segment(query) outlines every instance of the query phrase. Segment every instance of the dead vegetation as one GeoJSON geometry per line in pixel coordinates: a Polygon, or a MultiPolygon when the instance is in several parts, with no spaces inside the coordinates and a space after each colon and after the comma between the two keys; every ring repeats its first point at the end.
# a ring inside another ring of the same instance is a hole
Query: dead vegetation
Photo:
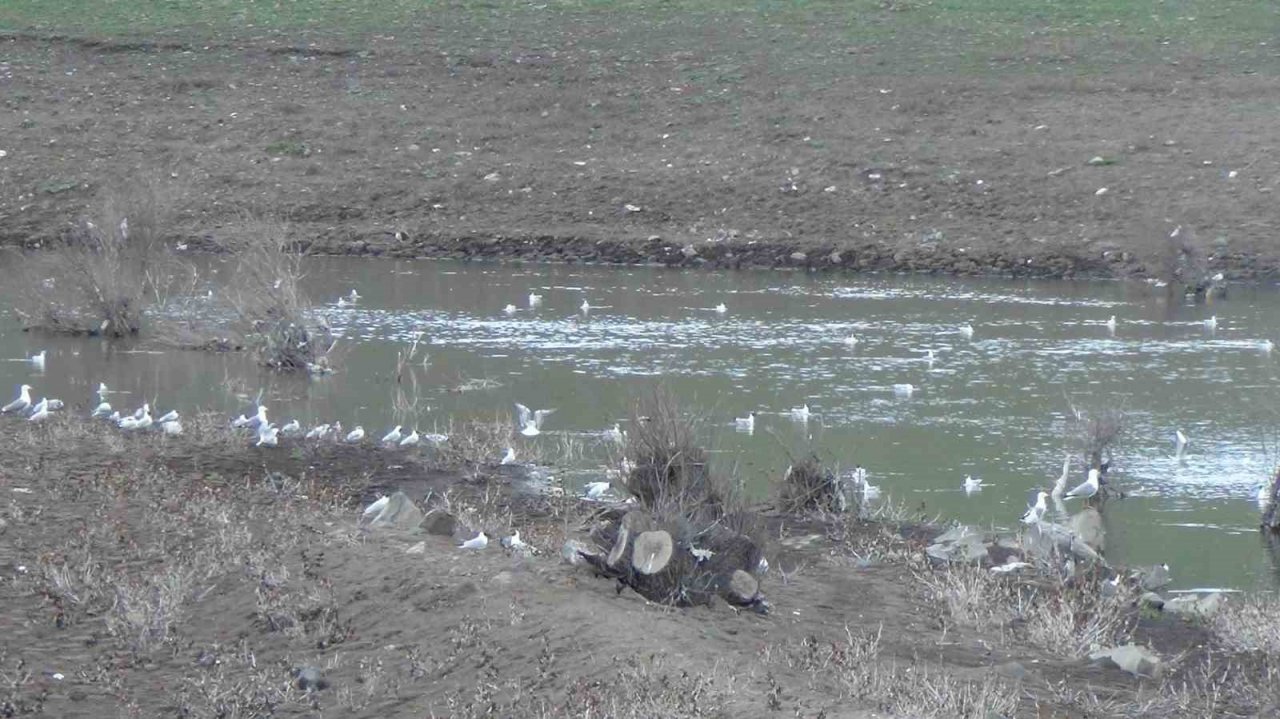
{"type": "Polygon", "coordinates": [[[1123,406],[1102,405],[1093,407],[1078,405],[1068,397],[1070,417],[1067,433],[1067,441],[1083,459],[1088,468],[1098,469],[1109,463],[1111,457],[1122,442],[1127,422],[1123,406]]]}
{"type": "Polygon", "coordinates": [[[835,469],[829,466],[813,451],[801,457],[791,456],[791,463],[784,475],[779,489],[779,509],[790,514],[818,513],[823,514],[835,514],[847,512],[852,508],[857,511],[856,500],[852,501],[843,481],[835,469]]]}
{"type": "Polygon", "coordinates": [[[177,290],[189,290],[194,274],[191,268],[179,260],[165,243],[173,208],[168,193],[155,182],[127,181],[105,192],[94,215],[73,225],[60,242],[38,254],[23,255],[17,275],[20,279],[11,286],[13,307],[26,328],[60,333],[124,337],[140,335],[152,319],[148,311],[165,303],[177,290]]]}

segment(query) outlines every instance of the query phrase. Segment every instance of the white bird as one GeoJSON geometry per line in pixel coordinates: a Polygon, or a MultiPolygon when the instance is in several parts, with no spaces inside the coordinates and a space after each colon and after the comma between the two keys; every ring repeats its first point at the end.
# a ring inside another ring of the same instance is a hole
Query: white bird
{"type": "Polygon", "coordinates": [[[166,422],[161,424],[160,427],[164,434],[171,436],[181,435],[183,432],[183,427],[180,421],[175,420],[175,421],[166,422]]]}
{"type": "Polygon", "coordinates": [[[1271,504],[1272,500],[1273,488],[1270,480],[1265,480],[1259,487],[1256,492],[1256,502],[1260,511],[1265,512],[1271,504]]]}
{"type": "Polygon", "coordinates": [[[386,495],[381,495],[378,499],[373,502],[364,509],[361,516],[361,521],[373,520],[377,518],[387,506],[390,498],[386,495]]]}
{"type": "Polygon", "coordinates": [[[61,400],[56,398],[49,398],[48,401],[48,410],[53,411],[60,410],[65,407],[65,403],[61,400]]]}
{"type": "Polygon", "coordinates": [[[1017,561],[1011,556],[1009,561],[1004,564],[991,567],[990,571],[993,573],[1002,574],[1015,572],[1024,569],[1029,568],[1033,565],[1024,561],[1017,561]]]}
{"type": "Polygon", "coordinates": [[[854,347],[859,343],[859,339],[855,335],[850,335],[843,340],[844,344],[850,348],[854,347]]]}
{"type": "Polygon", "coordinates": [[[970,494],[981,491],[983,488],[983,482],[980,478],[976,479],[967,474],[963,483],[963,488],[966,494],[970,494]]]}
{"type": "Polygon", "coordinates": [[[621,429],[619,424],[615,423],[613,427],[604,431],[603,433],[603,437],[608,440],[621,445],[625,439],[625,434],[621,429]]]}
{"type": "Polygon", "coordinates": [[[719,303],[714,307],[714,311],[720,314],[723,314],[727,312],[727,306],[723,303],[719,303]]]}
{"type": "Polygon", "coordinates": [[[542,295],[534,293],[530,293],[528,296],[528,304],[530,308],[536,307],[542,304],[542,295]]]}
{"type": "Polygon", "coordinates": [[[928,364],[931,369],[935,361],[935,354],[933,350],[929,349],[926,356],[925,360],[928,364]]]}
{"type": "Polygon", "coordinates": [[[449,438],[448,435],[436,433],[431,433],[423,435],[423,439],[434,445],[439,445],[447,442],[449,438]]]}
{"type": "Polygon", "coordinates": [[[109,416],[112,412],[112,408],[110,404],[105,401],[101,401],[91,414],[91,418],[104,418],[109,416]]]}
{"type": "Polygon", "coordinates": [[[589,499],[600,499],[611,487],[611,483],[606,481],[598,481],[589,483],[584,486],[584,496],[589,499]]]}
{"type": "Polygon", "coordinates": [[[1215,315],[1203,321],[1203,324],[1206,329],[1212,331],[1216,330],[1218,323],[1215,315]]]}
{"type": "Polygon", "coordinates": [[[345,436],[345,441],[349,443],[358,443],[365,437],[365,431],[362,426],[358,425],[345,436]]]}
{"type": "Polygon", "coordinates": [[[306,433],[304,437],[306,439],[319,439],[324,437],[329,432],[330,428],[330,424],[322,424],[313,428],[306,433]]]}
{"type": "Polygon", "coordinates": [[[267,409],[265,405],[259,405],[256,414],[250,421],[250,427],[255,426],[259,427],[270,424],[267,417],[267,409]]]}
{"type": "Polygon", "coordinates": [[[344,308],[349,304],[344,297],[339,297],[335,305],[339,308],[344,308]]]}
{"type": "Polygon", "coordinates": [[[1117,323],[1116,316],[1112,315],[1106,323],[1105,323],[1109,331],[1113,333],[1116,332],[1117,327],[1117,323]]]}
{"type": "Polygon", "coordinates": [[[108,388],[106,384],[102,382],[100,382],[97,390],[97,394],[100,400],[100,401],[104,401],[106,396],[109,392],[108,388]]]}
{"type": "Polygon", "coordinates": [[[287,436],[292,436],[301,433],[301,426],[299,420],[293,419],[280,428],[280,433],[287,436]]]}
{"type": "Polygon", "coordinates": [[[126,416],[121,419],[119,425],[121,429],[132,430],[142,430],[150,428],[153,423],[149,410],[149,405],[144,404],[141,417],[134,415],[126,416]]]}
{"type": "Polygon", "coordinates": [[[959,331],[961,335],[968,339],[972,339],[974,335],[974,329],[972,325],[968,323],[960,327],[959,331]]]}
{"type": "Polygon", "coordinates": [[[1271,353],[1274,349],[1275,346],[1273,341],[1269,339],[1265,339],[1259,342],[1258,346],[1261,351],[1265,353],[1271,353]]]}
{"type": "Polygon", "coordinates": [[[528,546],[520,537],[518,529],[509,536],[501,539],[501,545],[505,548],[512,551],[519,551],[527,548],[528,546]]]}
{"type": "Polygon", "coordinates": [[[517,424],[520,434],[529,437],[538,436],[541,432],[541,425],[547,416],[555,412],[555,409],[543,409],[532,411],[527,407],[519,403],[515,403],[515,407],[517,411],[517,424]]]}
{"type": "Polygon", "coordinates": [[[1065,491],[1067,482],[1069,478],[1070,466],[1071,460],[1069,455],[1064,460],[1062,471],[1060,475],[1055,482],[1050,495],[1055,499],[1061,499],[1065,491]]]}
{"type": "Polygon", "coordinates": [[[111,415],[106,418],[108,422],[109,421],[115,424],[119,425],[122,420],[120,413],[118,411],[114,411],[111,415]]]}
{"type": "Polygon", "coordinates": [[[512,465],[516,463],[516,454],[513,447],[508,447],[504,455],[499,462],[500,465],[512,465]]]}
{"type": "Polygon", "coordinates": [[[1027,510],[1021,518],[1021,522],[1028,525],[1032,525],[1037,524],[1042,521],[1043,517],[1047,510],[1047,505],[1048,493],[1039,490],[1035,503],[1029,506],[1027,510]]]}
{"type": "Polygon", "coordinates": [[[242,414],[241,415],[232,419],[231,424],[232,428],[247,428],[254,420],[242,414]]]}
{"type": "Polygon", "coordinates": [[[381,444],[388,445],[394,445],[399,443],[403,436],[401,432],[402,425],[396,425],[392,430],[382,437],[381,444]]]}
{"type": "Polygon", "coordinates": [[[865,502],[877,499],[880,495],[881,491],[879,487],[866,481],[864,473],[863,478],[861,483],[862,493],[865,502]]]}
{"type": "Polygon", "coordinates": [[[274,447],[278,446],[278,440],[279,428],[272,425],[260,425],[258,431],[258,438],[255,446],[264,447],[274,447]]]}
{"type": "Polygon", "coordinates": [[[34,355],[29,358],[30,363],[39,369],[43,369],[45,366],[47,351],[42,349],[38,354],[34,355]]]}
{"type": "Polygon", "coordinates": [[[750,411],[746,417],[736,417],[734,421],[736,429],[748,433],[748,434],[753,433],[756,415],[756,411],[750,411]]]}
{"type": "Polygon", "coordinates": [[[488,539],[484,532],[482,531],[474,538],[466,541],[459,545],[459,549],[476,550],[482,550],[487,547],[488,539]]]}
{"type": "Polygon", "coordinates": [[[793,420],[801,422],[807,422],[811,416],[811,412],[807,403],[799,407],[794,407],[790,409],[790,415],[793,420]]]}
{"type": "Polygon", "coordinates": [[[410,433],[402,438],[399,442],[399,446],[403,448],[410,447],[418,445],[420,441],[420,437],[415,428],[410,433]]]}
{"type": "Polygon", "coordinates": [[[14,400],[0,409],[0,413],[9,414],[7,413],[21,412],[28,409],[32,405],[30,392],[33,387],[24,384],[20,386],[18,397],[14,400]]]}
{"type": "Polygon", "coordinates": [[[48,418],[49,414],[49,403],[47,399],[42,399],[36,406],[28,418],[28,421],[34,422],[38,422],[48,418]]]}
{"type": "Polygon", "coordinates": [[[352,303],[358,302],[361,298],[356,289],[352,288],[350,291],[347,298],[352,303]]]}
{"type": "Polygon", "coordinates": [[[144,404],[134,412],[132,416],[136,420],[141,420],[144,415],[149,415],[150,410],[149,403],[144,402],[144,404]]]}
{"type": "Polygon", "coordinates": [[[1184,454],[1186,448],[1189,443],[1189,438],[1179,429],[1175,431],[1175,453],[1177,458],[1181,458],[1184,454]]]}
{"type": "Polygon", "coordinates": [[[1091,468],[1088,472],[1087,479],[1082,483],[1065,494],[1063,498],[1067,499],[1077,497],[1090,498],[1096,495],[1099,490],[1099,479],[1100,475],[1098,470],[1091,468]]]}
{"type": "Polygon", "coordinates": [[[906,398],[910,398],[913,394],[915,390],[914,385],[907,383],[893,384],[893,391],[895,396],[906,398]]]}
{"type": "Polygon", "coordinates": [[[511,315],[515,314],[518,308],[513,304],[507,304],[503,310],[505,314],[511,315]]]}
{"type": "Polygon", "coordinates": [[[137,428],[138,420],[131,415],[126,415],[119,418],[116,421],[118,427],[123,430],[132,430],[137,428]]]}
{"type": "Polygon", "coordinates": [[[591,307],[588,301],[585,298],[579,308],[580,312],[585,315],[590,312],[591,307]]]}
{"type": "Polygon", "coordinates": [[[179,420],[181,415],[175,410],[171,410],[154,421],[158,424],[162,424],[179,420]]]}

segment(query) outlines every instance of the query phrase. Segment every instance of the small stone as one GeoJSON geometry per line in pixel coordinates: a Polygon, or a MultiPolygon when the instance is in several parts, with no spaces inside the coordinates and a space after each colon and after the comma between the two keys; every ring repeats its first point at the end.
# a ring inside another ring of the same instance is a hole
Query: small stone
{"type": "Polygon", "coordinates": [[[295,669],[294,674],[298,688],[305,691],[322,690],[328,687],[328,681],[323,677],[322,672],[317,668],[308,666],[295,669]]]}
{"type": "Polygon", "coordinates": [[[1091,661],[1115,666],[1131,674],[1138,676],[1154,677],[1159,675],[1161,669],[1159,656],[1144,647],[1132,644],[1127,644],[1122,646],[1093,652],[1089,655],[1091,661]]]}
{"type": "Polygon", "coordinates": [[[995,673],[999,676],[1019,681],[1027,677],[1031,673],[1020,663],[1015,661],[1011,661],[995,666],[995,673]]]}
{"type": "Polygon", "coordinates": [[[417,531],[425,518],[421,511],[408,496],[401,492],[395,492],[388,500],[387,506],[369,523],[369,529],[395,529],[407,531],[417,531]]]}
{"type": "Polygon", "coordinates": [[[1140,607],[1153,609],[1158,611],[1163,609],[1166,603],[1164,599],[1157,593],[1148,591],[1142,594],[1139,598],[1138,603],[1140,607]]]}
{"type": "Polygon", "coordinates": [[[807,259],[807,254],[803,252],[797,251],[790,254],[790,259],[794,262],[805,262],[807,259]]]}
{"type": "Polygon", "coordinates": [[[1102,187],[1095,192],[1095,196],[1101,196],[1107,194],[1109,190],[1107,187],[1102,187]]]}
{"type": "Polygon", "coordinates": [[[835,264],[840,264],[843,260],[841,253],[837,251],[833,251],[829,256],[830,263],[835,264]]]}
{"type": "Polygon", "coordinates": [[[1167,601],[1163,608],[1165,612],[1189,619],[1209,619],[1219,609],[1222,601],[1222,595],[1216,591],[1203,596],[1192,594],[1181,595],[1167,601]]]}
{"type": "Polygon", "coordinates": [[[420,555],[425,554],[426,548],[426,542],[419,542],[405,549],[405,553],[411,555],[420,555]]]}
{"type": "Polygon", "coordinates": [[[441,536],[446,536],[453,537],[457,528],[457,521],[455,517],[448,512],[441,510],[434,510],[426,516],[423,527],[429,534],[441,536]]]}
{"type": "Polygon", "coordinates": [[[692,258],[697,256],[698,252],[696,248],[692,245],[686,245],[681,251],[684,256],[688,258],[692,258]]]}

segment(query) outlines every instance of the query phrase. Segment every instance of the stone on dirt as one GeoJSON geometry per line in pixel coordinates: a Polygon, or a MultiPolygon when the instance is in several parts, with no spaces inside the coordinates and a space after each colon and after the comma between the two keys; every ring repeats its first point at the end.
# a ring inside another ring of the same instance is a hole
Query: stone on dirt
{"type": "Polygon", "coordinates": [[[1084,543],[1097,552],[1105,552],[1105,531],[1100,512],[1092,507],[1087,507],[1070,518],[1070,530],[1084,543]]]}
{"type": "Polygon", "coordinates": [[[422,526],[429,534],[441,536],[447,536],[452,537],[456,533],[458,526],[456,517],[447,511],[436,509],[427,514],[422,526]]]}
{"type": "Polygon", "coordinates": [[[388,502],[386,506],[368,525],[370,529],[388,529],[415,532],[419,530],[424,518],[423,513],[409,497],[402,492],[396,492],[388,498],[388,502]]]}
{"type": "Polygon", "coordinates": [[[1158,655],[1144,647],[1130,643],[1122,646],[1094,651],[1089,655],[1090,661],[1107,665],[1111,665],[1136,676],[1155,677],[1159,675],[1161,668],[1161,661],[1158,655]]]}
{"type": "Polygon", "coordinates": [[[930,558],[943,563],[972,562],[982,562],[988,558],[988,552],[983,534],[970,526],[960,525],[941,535],[926,549],[926,553],[930,558]]]}
{"type": "Polygon", "coordinates": [[[1223,599],[1222,594],[1218,592],[1213,592],[1202,595],[1194,594],[1186,594],[1175,597],[1165,602],[1163,609],[1168,613],[1191,619],[1207,619],[1213,616],[1221,606],[1223,599]]]}
{"type": "Polygon", "coordinates": [[[307,666],[294,669],[294,674],[298,688],[305,691],[318,690],[322,690],[328,687],[328,682],[323,676],[321,670],[315,667],[307,666]]]}

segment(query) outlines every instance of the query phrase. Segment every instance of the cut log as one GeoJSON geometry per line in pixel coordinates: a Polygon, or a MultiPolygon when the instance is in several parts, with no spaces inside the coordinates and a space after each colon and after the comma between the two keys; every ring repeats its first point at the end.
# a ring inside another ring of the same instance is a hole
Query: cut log
{"type": "Polygon", "coordinates": [[[673,541],[669,533],[663,530],[656,530],[642,533],[635,539],[632,558],[632,567],[641,574],[651,575],[661,571],[666,567],[672,556],[674,545],[673,541]]]}
{"type": "Polygon", "coordinates": [[[726,586],[726,599],[734,604],[747,605],[754,603],[759,595],[759,584],[756,578],[744,570],[735,570],[726,586]]]}
{"type": "Polygon", "coordinates": [[[615,567],[624,555],[630,535],[630,531],[624,517],[624,522],[620,525],[614,545],[606,561],[606,565],[611,568],[615,567]]]}

